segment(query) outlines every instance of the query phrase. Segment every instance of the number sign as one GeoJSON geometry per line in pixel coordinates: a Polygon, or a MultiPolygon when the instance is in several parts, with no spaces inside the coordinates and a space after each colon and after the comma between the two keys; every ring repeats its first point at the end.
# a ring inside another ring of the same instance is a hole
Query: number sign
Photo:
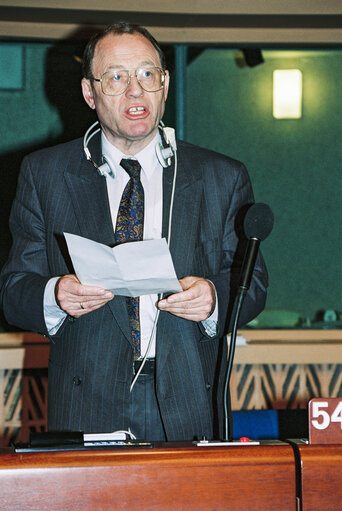
{"type": "Polygon", "coordinates": [[[342,444],[342,399],[336,398],[314,398],[309,403],[309,438],[310,444],[342,444]]]}

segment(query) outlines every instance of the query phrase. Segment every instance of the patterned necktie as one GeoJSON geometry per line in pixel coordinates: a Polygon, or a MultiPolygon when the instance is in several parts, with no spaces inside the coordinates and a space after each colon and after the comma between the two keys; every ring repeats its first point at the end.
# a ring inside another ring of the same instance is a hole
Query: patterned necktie
{"type": "MultiPolygon", "coordinates": [[[[120,164],[126,171],[129,174],[130,178],[123,192],[118,212],[114,239],[116,245],[132,241],[139,241],[143,240],[144,206],[144,190],[140,180],[140,176],[141,166],[137,160],[129,159],[122,159],[120,164]]],[[[134,358],[137,359],[140,355],[140,331],[139,308],[139,298],[126,297],[130,325],[131,329],[134,348],[134,358]]]]}

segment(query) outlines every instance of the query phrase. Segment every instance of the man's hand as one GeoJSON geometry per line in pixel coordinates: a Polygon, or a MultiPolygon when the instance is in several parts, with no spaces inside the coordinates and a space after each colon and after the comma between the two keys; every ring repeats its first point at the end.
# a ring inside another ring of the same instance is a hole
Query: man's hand
{"type": "Polygon", "coordinates": [[[100,287],[87,285],[82,285],[75,275],[70,274],[62,277],[58,280],[55,289],[55,294],[57,305],[69,315],[77,318],[101,307],[114,297],[113,293],[110,291],[100,287]]]}
{"type": "Polygon", "coordinates": [[[215,306],[215,289],[213,284],[207,280],[203,278],[191,276],[187,276],[179,281],[183,290],[182,292],[173,294],[163,300],[159,301],[158,306],[159,309],[170,313],[182,318],[198,322],[207,319],[214,310],[215,306]]]}

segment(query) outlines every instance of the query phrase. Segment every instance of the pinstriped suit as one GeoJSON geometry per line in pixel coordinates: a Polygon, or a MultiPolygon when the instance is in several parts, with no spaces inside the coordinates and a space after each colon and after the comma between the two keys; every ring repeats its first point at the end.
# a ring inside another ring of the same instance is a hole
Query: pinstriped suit
{"type": "MultiPolygon", "coordinates": [[[[179,318],[161,311],[157,329],[156,359],[157,363],[156,392],[168,440],[188,440],[205,435],[209,438],[218,437],[218,420],[222,406],[221,390],[225,369],[226,348],[222,338],[226,324],[227,312],[241,263],[237,249],[238,240],[234,228],[236,213],[242,205],[254,201],[247,172],[241,163],[224,156],[178,141],[178,173],[173,213],[171,251],[178,278],[191,275],[209,278],[216,286],[219,310],[219,330],[217,338],[208,338],[201,324],[179,318]]],[[[1,297],[4,313],[9,323],[48,335],[43,317],[43,297],[45,285],[50,277],[73,272],[62,235],[64,231],[77,234],[108,245],[114,242],[105,180],[84,157],[81,138],[68,143],[34,153],[24,160],[10,219],[13,241],[10,257],[1,274],[1,297]]],[[[118,296],[100,309],[78,319],[67,318],[57,334],[51,338],[49,369],[49,428],[91,431],[109,431],[128,428],[129,388],[132,376],[133,355],[128,318],[124,298],[118,296]]],[[[241,316],[242,325],[262,311],[266,297],[267,276],[264,264],[260,255],[241,316]]],[[[174,165],[163,170],[163,236],[167,236],[167,230],[174,165]]],[[[100,161],[100,138],[94,139],[90,147],[95,161],[100,161]]]]}

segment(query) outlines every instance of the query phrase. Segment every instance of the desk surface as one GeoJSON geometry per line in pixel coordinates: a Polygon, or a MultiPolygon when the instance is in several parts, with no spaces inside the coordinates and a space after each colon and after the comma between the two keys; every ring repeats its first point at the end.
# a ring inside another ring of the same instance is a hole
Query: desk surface
{"type": "Polygon", "coordinates": [[[246,509],[250,511],[281,510],[296,510],[295,468],[293,449],[290,445],[278,443],[274,445],[231,447],[197,447],[190,445],[175,447],[165,444],[152,449],[73,451],[29,453],[14,453],[4,450],[0,454],[0,482],[1,492],[0,509],[8,509],[21,511],[42,509],[57,510],[93,510],[120,509],[191,510],[228,509],[232,511],[246,509]]]}
{"type": "Polygon", "coordinates": [[[342,509],[342,445],[311,445],[297,444],[299,455],[301,475],[302,511],[330,511],[334,510],[339,511],[342,509]]]}

